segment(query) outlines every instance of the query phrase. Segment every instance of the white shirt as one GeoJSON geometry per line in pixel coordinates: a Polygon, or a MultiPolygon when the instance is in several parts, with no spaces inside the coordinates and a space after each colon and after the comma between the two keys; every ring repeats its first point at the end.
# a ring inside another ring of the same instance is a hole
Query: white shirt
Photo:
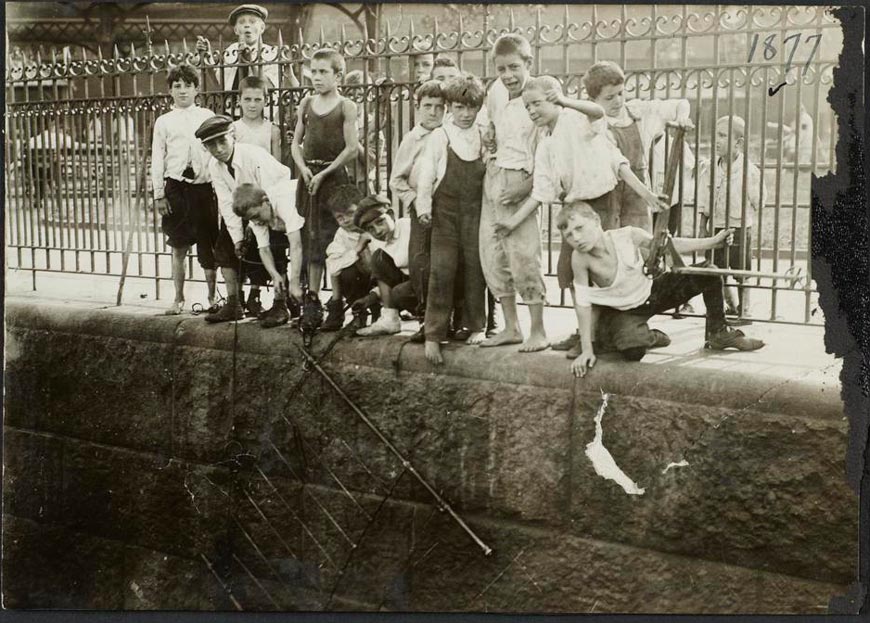
{"type": "Polygon", "coordinates": [[[522,170],[532,174],[538,135],[537,129],[526,110],[521,96],[510,99],[508,91],[499,78],[494,82],[487,95],[485,104],[489,119],[494,124],[497,147],[495,158],[496,165],[504,169],[522,170]]]}
{"type": "MultiPolygon", "coordinates": [[[[208,165],[218,202],[219,211],[234,244],[242,241],[244,237],[241,218],[234,213],[232,196],[237,185],[244,183],[253,183],[265,191],[275,212],[277,218],[272,222],[272,229],[288,233],[301,229],[305,219],[298,214],[295,205],[295,189],[290,170],[272,157],[269,152],[257,146],[235,143],[231,163],[235,176],[231,176],[226,164],[214,158],[210,158],[208,165]]],[[[269,227],[251,223],[259,248],[269,246],[269,227]]]]}
{"type": "MultiPolygon", "coordinates": [[[[409,274],[409,245],[411,234],[411,222],[409,217],[404,217],[395,220],[396,226],[391,239],[386,241],[381,242],[373,248],[382,248],[387,254],[391,256],[396,266],[405,274],[409,274]]],[[[378,242],[373,239],[373,243],[378,242]]]]}
{"type": "Polygon", "coordinates": [[[460,159],[470,162],[484,157],[485,149],[481,135],[481,127],[476,124],[467,129],[461,129],[451,123],[432,131],[427,140],[420,156],[420,168],[417,180],[417,193],[415,207],[418,216],[422,214],[431,214],[433,197],[446,172],[448,156],[448,145],[460,159]]]}
{"type": "Polygon", "coordinates": [[[406,209],[416,200],[418,181],[421,165],[421,155],[428,138],[433,131],[429,130],[418,124],[408,132],[402,140],[394,159],[394,165],[390,179],[389,187],[398,198],[402,206],[406,209]]]}
{"type": "Polygon", "coordinates": [[[256,145],[271,153],[271,141],[273,124],[268,120],[264,119],[261,124],[254,126],[250,124],[242,119],[237,119],[233,124],[235,134],[236,142],[239,143],[256,145]]]}
{"type": "Polygon", "coordinates": [[[532,198],[541,203],[569,202],[594,199],[616,188],[619,178],[619,169],[622,164],[628,164],[628,160],[604,134],[605,126],[601,123],[591,123],[586,115],[576,110],[563,108],[553,130],[541,139],[537,147],[533,179],[532,198]]]}
{"type": "Polygon", "coordinates": [[[728,207],[728,216],[727,227],[753,227],[755,213],[765,203],[762,174],[756,165],[749,163],[747,170],[746,199],[746,221],[742,222],[742,197],[744,193],[744,159],[741,152],[731,163],[730,179],[727,175],[727,162],[719,158],[713,179],[711,179],[709,161],[704,161],[699,168],[698,181],[698,204],[699,212],[710,217],[714,227],[726,227],[726,204],[728,207]],[[711,218],[709,209],[710,201],[711,183],[713,187],[714,210],[711,218]],[[726,185],[727,178],[731,181],[726,185]]]}
{"type": "Polygon", "coordinates": [[[194,105],[184,108],[175,108],[157,118],[153,130],[151,173],[155,199],[162,199],[164,195],[164,179],[168,178],[196,183],[207,183],[209,179],[206,163],[210,156],[194,133],[204,121],[215,115],[213,111],[194,105]],[[196,177],[192,180],[186,179],[182,174],[188,165],[192,166],[196,177]]]}
{"type": "Polygon", "coordinates": [[[591,284],[587,286],[577,285],[576,291],[577,301],[581,306],[598,305],[625,311],[638,307],[646,302],[651,293],[652,281],[643,272],[644,263],[639,246],[635,241],[635,237],[649,240],[652,236],[643,229],[629,226],[603,232],[605,238],[609,239],[616,256],[616,273],[610,286],[602,287],[591,284]]]}

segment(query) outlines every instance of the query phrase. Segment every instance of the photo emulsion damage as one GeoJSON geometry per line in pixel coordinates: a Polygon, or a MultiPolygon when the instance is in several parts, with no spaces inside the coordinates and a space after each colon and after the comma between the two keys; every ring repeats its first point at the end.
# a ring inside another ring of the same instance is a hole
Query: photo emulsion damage
{"type": "Polygon", "coordinates": [[[77,2],[6,3],[5,236],[2,605],[8,609],[150,610],[344,612],[791,614],[858,613],[867,590],[859,584],[861,462],[867,442],[867,207],[863,182],[863,8],[789,5],[107,3],[77,2]]]}

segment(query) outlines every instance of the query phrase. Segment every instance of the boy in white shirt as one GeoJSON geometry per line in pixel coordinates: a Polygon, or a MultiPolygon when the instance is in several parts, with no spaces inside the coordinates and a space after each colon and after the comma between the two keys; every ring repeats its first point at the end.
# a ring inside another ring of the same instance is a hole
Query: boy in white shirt
{"type": "Polygon", "coordinates": [[[153,131],[151,173],[155,208],[162,217],[162,230],[172,251],[172,269],[175,292],[174,302],[165,313],[169,315],[181,314],[184,303],[185,259],[193,243],[197,245],[197,259],[204,271],[208,288],[208,299],[210,308],[216,303],[216,269],[213,246],[218,234],[217,207],[206,165],[207,155],[193,133],[198,126],[215,113],[195,104],[199,81],[196,70],[186,64],[170,69],[167,79],[174,108],[156,119],[153,131]]]}

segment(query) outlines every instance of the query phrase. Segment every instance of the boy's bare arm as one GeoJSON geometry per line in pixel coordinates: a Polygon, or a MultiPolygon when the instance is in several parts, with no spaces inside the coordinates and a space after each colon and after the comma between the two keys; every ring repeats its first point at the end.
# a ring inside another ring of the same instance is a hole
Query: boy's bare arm
{"type": "Polygon", "coordinates": [[[571,371],[576,376],[585,376],[586,372],[594,366],[596,359],[592,343],[598,313],[596,308],[587,300],[589,284],[588,266],[581,255],[575,251],[572,255],[572,268],[574,272],[574,279],[576,294],[576,300],[575,304],[579,327],[582,353],[571,365],[571,371]]]}
{"type": "Polygon", "coordinates": [[[286,233],[289,244],[289,258],[290,262],[288,272],[289,286],[290,294],[300,300],[302,297],[302,291],[300,282],[300,278],[302,261],[302,247],[301,230],[286,233]]]}
{"type": "Polygon", "coordinates": [[[516,184],[507,187],[502,190],[499,200],[502,205],[517,202],[529,196],[532,191],[533,185],[533,176],[529,176],[516,184]]]}
{"type": "Polygon", "coordinates": [[[684,254],[718,248],[729,245],[733,239],[733,229],[728,228],[721,231],[714,236],[710,237],[696,238],[672,238],[674,247],[677,252],[684,254]]]}
{"type": "Polygon", "coordinates": [[[276,160],[281,161],[281,140],[280,129],[276,125],[272,124],[271,126],[270,149],[271,154],[276,160]]]}
{"type": "Polygon", "coordinates": [[[300,176],[306,185],[310,182],[312,175],[305,163],[301,146],[305,134],[304,115],[300,113],[305,109],[309,102],[307,97],[302,100],[298,109],[300,112],[297,118],[295,129],[291,145],[291,155],[297,167],[300,176]]]}
{"type": "Polygon", "coordinates": [[[619,177],[633,190],[644,199],[654,213],[669,208],[667,201],[670,198],[664,197],[660,198],[641,181],[631,169],[629,164],[623,163],[619,169],[619,177]]]}
{"type": "Polygon", "coordinates": [[[284,289],[283,279],[277,269],[270,246],[266,245],[258,249],[261,260],[264,266],[272,279],[276,294],[282,293],[284,289]]]}
{"type": "Polygon", "coordinates": [[[586,115],[591,120],[596,120],[602,118],[605,113],[603,107],[589,100],[583,100],[570,98],[555,90],[551,90],[546,93],[548,101],[563,107],[573,109],[586,115]]]}

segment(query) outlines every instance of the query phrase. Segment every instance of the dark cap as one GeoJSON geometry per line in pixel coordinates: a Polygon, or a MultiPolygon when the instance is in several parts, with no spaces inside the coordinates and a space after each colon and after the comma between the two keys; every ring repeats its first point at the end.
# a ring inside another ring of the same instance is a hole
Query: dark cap
{"type": "Polygon", "coordinates": [[[238,16],[244,13],[250,13],[259,17],[265,21],[268,16],[268,11],[264,7],[253,4],[245,4],[237,7],[229,14],[228,21],[233,27],[238,16]]]}
{"type": "Polygon", "coordinates": [[[373,195],[371,195],[364,198],[359,202],[357,211],[354,215],[354,226],[365,230],[366,226],[384,214],[391,213],[390,204],[386,199],[373,195]]]}
{"type": "Polygon", "coordinates": [[[204,143],[224,135],[230,132],[233,122],[230,117],[223,115],[214,115],[202,123],[195,132],[195,136],[204,143]]]}

